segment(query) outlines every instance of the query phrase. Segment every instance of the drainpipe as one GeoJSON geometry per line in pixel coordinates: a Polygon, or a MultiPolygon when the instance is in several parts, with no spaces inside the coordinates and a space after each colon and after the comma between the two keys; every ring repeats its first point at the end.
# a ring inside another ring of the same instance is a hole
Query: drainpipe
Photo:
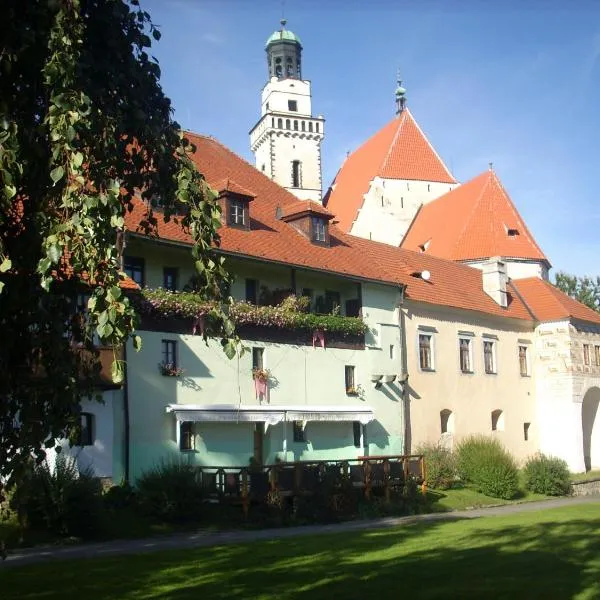
{"type": "Polygon", "coordinates": [[[406,285],[400,286],[400,298],[398,303],[400,335],[401,355],[401,373],[403,381],[400,382],[402,387],[402,404],[404,428],[403,454],[408,455],[411,451],[411,429],[410,398],[408,380],[409,375],[408,370],[407,345],[406,335],[405,314],[403,309],[405,297],[406,285]]]}
{"type": "Polygon", "coordinates": [[[123,404],[124,426],[124,479],[126,484],[129,484],[130,480],[130,416],[128,390],[128,372],[126,342],[123,348],[123,355],[125,374],[123,388],[123,404]]]}

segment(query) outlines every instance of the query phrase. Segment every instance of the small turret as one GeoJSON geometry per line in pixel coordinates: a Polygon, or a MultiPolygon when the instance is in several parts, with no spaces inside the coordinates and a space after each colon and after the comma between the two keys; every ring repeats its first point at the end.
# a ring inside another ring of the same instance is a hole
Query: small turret
{"type": "Polygon", "coordinates": [[[281,29],[273,33],[268,39],[265,47],[267,54],[269,77],[276,77],[280,79],[292,78],[293,79],[301,79],[301,58],[302,46],[299,37],[295,35],[292,31],[285,29],[286,19],[281,19],[281,29]]]}

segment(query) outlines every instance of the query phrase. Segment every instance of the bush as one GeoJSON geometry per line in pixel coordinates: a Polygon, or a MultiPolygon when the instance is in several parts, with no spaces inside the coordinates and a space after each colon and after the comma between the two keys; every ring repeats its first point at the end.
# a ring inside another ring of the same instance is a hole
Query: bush
{"type": "Polygon", "coordinates": [[[137,494],[134,488],[127,483],[124,482],[119,485],[113,485],[107,490],[105,492],[103,496],[104,506],[110,511],[114,511],[125,510],[131,508],[135,508],[138,504],[137,494]]]}
{"type": "Polygon", "coordinates": [[[59,454],[53,468],[46,462],[34,468],[27,479],[15,495],[15,503],[19,511],[26,516],[28,525],[34,529],[45,529],[56,535],[82,537],[92,537],[101,530],[105,515],[103,508],[101,483],[89,470],[79,471],[75,462],[72,458],[59,454]]]}
{"type": "Polygon", "coordinates": [[[456,452],[456,462],[458,475],[464,481],[472,484],[476,490],[491,497],[510,499],[518,493],[518,471],[514,459],[504,448],[498,440],[480,435],[467,438],[458,445],[456,452]]]}
{"type": "Polygon", "coordinates": [[[529,458],[524,468],[525,484],[526,489],[536,493],[554,496],[569,495],[572,491],[570,479],[570,473],[567,464],[564,460],[539,453],[539,454],[529,458]]]}
{"type": "Polygon", "coordinates": [[[417,450],[417,454],[423,454],[425,458],[426,472],[426,482],[428,487],[435,489],[449,489],[454,483],[456,479],[456,463],[455,458],[451,451],[441,445],[431,443],[420,446],[417,450]]]}
{"type": "Polygon", "coordinates": [[[196,475],[196,471],[192,466],[175,463],[163,463],[142,475],[137,482],[138,501],[142,511],[150,517],[161,521],[174,522],[197,520],[200,514],[200,507],[202,500],[202,486],[196,475]]]}

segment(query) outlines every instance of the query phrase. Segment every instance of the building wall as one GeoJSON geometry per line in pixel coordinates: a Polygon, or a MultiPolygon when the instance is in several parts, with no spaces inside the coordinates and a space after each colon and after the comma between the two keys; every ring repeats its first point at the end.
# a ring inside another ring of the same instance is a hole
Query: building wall
{"type": "Polygon", "coordinates": [[[405,315],[410,397],[412,448],[416,449],[422,442],[442,443],[451,446],[464,437],[473,434],[494,435],[521,461],[537,450],[539,427],[536,415],[533,340],[533,324],[407,301],[404,308],[405,315]],[[418,332],[433,333],[433,371],[425,371],[420,368],[418,332]],[[459,335],[471,334],[473,373],[462,374],[459,359],[459,335]],[[484,368],[483,339],[490,339],[495,342],[496,356],[496,374],[486,374],[484,368]],[[524,377],[519,373],[518,345],[529,345],[530,376],[524,377]],[[451,410],[454,433],[441,435],[441,410],[451,410]],[[503,417],[503,430],[492,431],[492,413],[501,409],[503,417]],[[524,438],[524,423],[530,423],[527,442],[524,438]],[[495,338],[484,338],[486,334],[495,338]]]}
{"type": "Polygon", "coordinates": [[[399,245],[406,233],[420,206],[437,198],[455,188],[457,184],[433,182],[385,179],[376,176],[371,183],[368,191],[364,196],[364,202],[357,215],[351,229],[352,234],[361,237],[395,245],[399,245]]]}
{"type": "MultiPolygon", "coordinates": [[[[507,276],[512,279],[535,277],[546,280],[550,279],[547,265],[540,261],[512,259],[501,257],[506,266],[507,276]]],[[[460,261],[474,268],[482,269],[485,261],[460,261]]]]}

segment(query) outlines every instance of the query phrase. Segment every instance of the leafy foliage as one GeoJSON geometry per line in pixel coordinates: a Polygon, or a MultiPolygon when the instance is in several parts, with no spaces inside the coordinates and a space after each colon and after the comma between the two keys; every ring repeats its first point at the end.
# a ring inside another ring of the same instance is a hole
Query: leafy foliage
{"type": "Polygon", "coordinates": [[[439,444],[429,443],[421,446],[416,450],[417,454],[421,454],[425,456],[426,474],[426,480],[428,487],[435,489],[447,489],[451,488],[457,478],[455,457],[451,451],[439,444]]]}
{"type": "Polygon", "coordinates": [[[528,459],[524,469],[525,488],[533,492],[553,496],[560,496],[570,494],[572,489],[570,473],[567,464],[564,460],[539,453],[528,459]]]}
{"type": "MultiPolygon", "coordinates": [[[[78,424],[80,396],[91,394],[96,360],[84,361],[72,342],[91,350],[92,333],[105,345],[113,346],[116,353],[132,334],[136,323],[135,309],[120,289],[120,263],[126,212],[141,189],[144,200],[159,198],[161,219],[176,219],[193,237],[196,270],[201,274],[199,290],[205,297],[218,299],[228,279],[222,260],[211,250],[218,245],[219,209],[214,196],[190,158],[192,148],[172,119],[172,109],[159,84],[160,68],[149,52],[152,40],[161,36],[136,0],[27,0],[5,0],[0,27],[0,275],[0,320],[4,341],[0,349],[0,476],[20,477],[32,452],[41,463],[45,447],[53,447],[55,439],[68,435],[78,424]],[[84,279],[90,296],[86,320],[73,319],[80,280],[84,279]]],[[[154,233],[158,220],[149,202],[139,230],[154,233]]],[[[122,380],[124,364],[116,359],[113,368],[115,380],[122,380]]],[[[223,345],[229,350],[231,327],[226,328],[223,345]]]]}
{"type": "Polygon", "coordinates": [[[572,275],[562,272],[557,272],[555,276],[556,281],[555,283],[558,288],[566,294],[582,303],[595,311],[600,311],[600,277],[593,278],[586,276],[581,277],[572,275]]]}
{"type": "MultiPolygon", "coordinates": [[[[306,299],[290,296],[276,306],[259,306],[243,302],[232,302],[229,307],[229,318],[236,326],[251,325],[283,329],[314,331],[319,329],[351,336],[364,335],[367,326],[362,319],[355,317],[346,317],[338,315],[319,315],[306,312],[306,299]]],[[[209,331],[219,331],[222,325],[216,301],[208,301],[193,292],[175,292],[159,288],[154,290],[145,288],[141,292],[140,312],[150,315],[157,315],[162,317],[191,318],[205,317],[209,331]]]]}
{"type": "Polygon", "coordinates": [[[512,499],[517,494],[519,484],[517,467],[513,458],[504,448],[498,440],[481,435],[467,437],[457,446],[456,455],[457,472],[462,480],[473,485],[477,491],[489,496],[505,499],[512,499]]]}

